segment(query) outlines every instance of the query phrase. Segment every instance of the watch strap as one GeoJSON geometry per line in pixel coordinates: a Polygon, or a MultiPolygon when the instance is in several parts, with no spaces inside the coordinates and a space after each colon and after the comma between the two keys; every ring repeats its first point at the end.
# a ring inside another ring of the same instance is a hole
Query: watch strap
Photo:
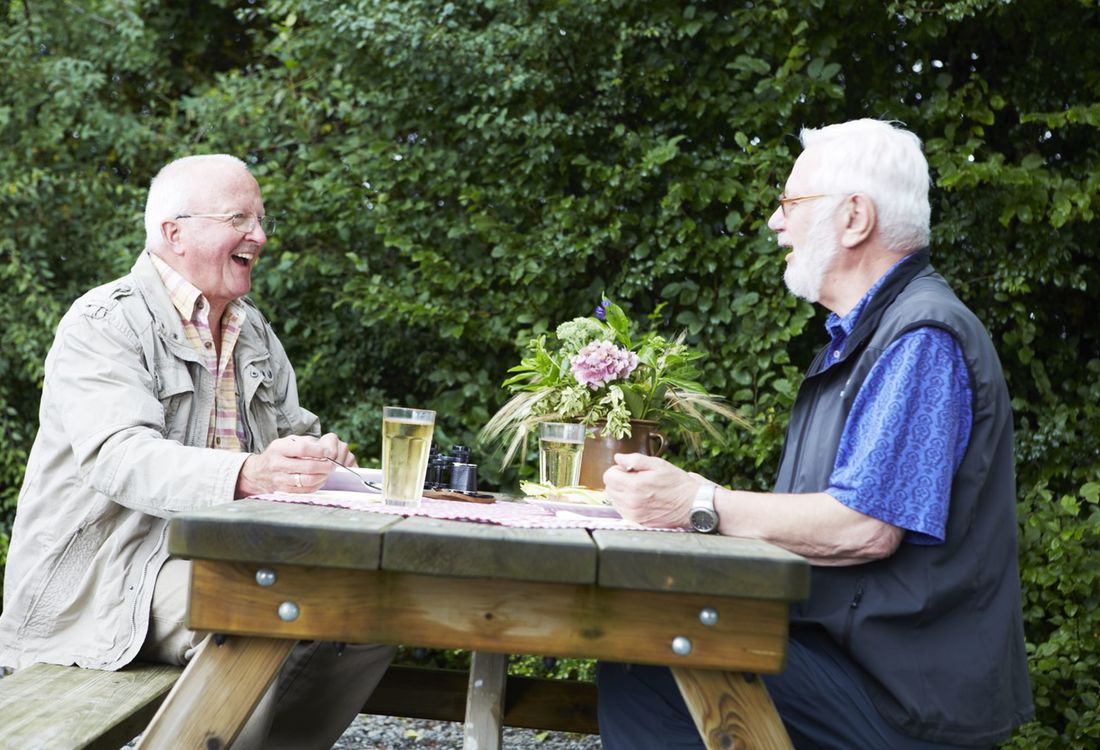
{"type": "Polygon", "coordinates": [[[717,531],[718,519],[714,503],[714,498],[718,485],[711,483],[706,483],[699,487],[692,505],[690,515],[691,525],[694,530],[704,533],[713,533],[717,531]]]}

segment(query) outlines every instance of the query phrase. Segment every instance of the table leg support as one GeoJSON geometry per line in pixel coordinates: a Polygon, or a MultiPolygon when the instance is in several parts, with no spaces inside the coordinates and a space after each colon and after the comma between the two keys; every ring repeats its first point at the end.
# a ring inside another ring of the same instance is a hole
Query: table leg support
{"type": "Polygon", "coordinates": [[[500,750],[502,743],[502,723],[507,672],[507,655],[485,652],[472,652],[464,730],[464,750],[500,750]]]}
{"type": "Polygon", "coordinates": [[[743,673],[681,668],[673,667],[672,673],[708,750],[723,750],[735,748],[751,748],[755,750],[792,750],[793,746],[762,680],[757,675],[747,679],[743,673]]]}
{"type": "Polygon", "coordinates": [[[161,748],[171,748],[211,750],[229,747],[271,684],[297,641],[285,639],[230,636],[220,646],[207,637],[187,667],[143,734],[138,750],[157,750],[161,748]],[[232,676],[230,683],[225,680],[226,674],[232,676]]]}

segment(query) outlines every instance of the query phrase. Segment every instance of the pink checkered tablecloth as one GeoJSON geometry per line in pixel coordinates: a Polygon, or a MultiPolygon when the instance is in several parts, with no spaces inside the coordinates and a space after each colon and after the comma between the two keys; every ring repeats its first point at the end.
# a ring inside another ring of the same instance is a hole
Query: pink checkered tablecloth
{"type": "Polygon", "coordinates": [[[655,529],[624,520],[614,509],[607,506],[583,506],[539,501],[535,499],[500,500],[488,504],[424,498],[420,507],[415,508],[383,505],[379,495],[358,492],[336,491],[321,491],[311,494],[275,493],[259,495],[260,499],[281,502],[337,507],[368,512],[404,516],[420,516],[439,519],[467,521],[523,528],[571,528],[661,531],[682,531],[679,529],[655,529]]]}

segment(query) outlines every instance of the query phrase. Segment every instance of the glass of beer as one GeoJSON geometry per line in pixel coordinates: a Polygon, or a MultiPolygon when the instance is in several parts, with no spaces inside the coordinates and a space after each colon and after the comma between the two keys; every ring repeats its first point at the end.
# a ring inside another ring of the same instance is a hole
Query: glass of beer
{"type": "Polygon", "coordinates": [[[382,468],[383,472],[382,491],[383,502],[390,505],[410,507],[418,507],[421,503],[434,425],[435,412],[430,410],[395,407],[383,407],[382,468]]]}
{"type": "Polygon", "coordinates": [[[576,423],[541,422],[539,426],[539,456],[540,482],[556,487],[576,486],[579,482],[582,456],[586,432],[585,425],[576,423]]]}

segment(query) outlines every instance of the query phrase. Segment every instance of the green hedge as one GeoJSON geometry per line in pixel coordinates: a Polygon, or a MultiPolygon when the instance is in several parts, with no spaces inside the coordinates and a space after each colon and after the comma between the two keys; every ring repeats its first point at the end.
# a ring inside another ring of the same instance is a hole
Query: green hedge
{"type": "MultiPolygon", "coordinates": [[[[528,337],[590,310],[604,291],[639,317],[666,301],[667,324],[709,352],[704,383],[736,404],[753,429],[728,428],[729,447],[707,442],[694,454],[677,441],[677,460],[726,483],[759,488],[769,486],[794,390],[821,336],[821,313],[785,294],[780,280],[784,257],[765,225],[798,147],[797,129],[860,116],[899,119],[923,137],[934,172],[934,261],[988,325],[1000,348],[1016,410],[1024,612],[1039,719],[1019,731],[1011,747],[1096,748],[1100,743],[1100,617],[1094,604],[1100,584],[1098,485],[1100,474],[1100,329],[1097,325],[1100,84],[1099,12],[1094,1],[824,2],[492,1],[212,2],[178,10],[165,0],[138,3],[92,0],[50,11],[45,4],[12,0],[0,12],[0,320],[0,555],[34,431],[44,355],[58,317],[80,290],[124,272],[141,246],[143,193],[154,170],[175,155],[227,150],[251,161],[279,227],[261,261],[254,296],[281,333],[299,370],[304,399],[368,461],[377,456],[381,404],[414,403],[437,408],[441,441],[468,443],[506,396],[499,386],[528,337]]],[[[511,485],[517,473],[496,474],[483,448],[476,452],[489,482],[511,485]]]]}

